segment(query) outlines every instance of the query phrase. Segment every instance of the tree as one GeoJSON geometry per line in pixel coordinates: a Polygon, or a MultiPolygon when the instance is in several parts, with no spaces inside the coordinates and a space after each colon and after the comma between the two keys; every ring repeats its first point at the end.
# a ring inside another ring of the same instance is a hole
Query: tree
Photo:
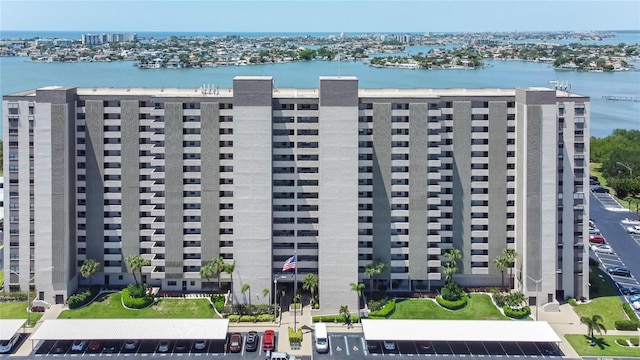
{"type": "Polygon", "coordinates": [[[250,292],[249,293],[249,298],[248,296],[249,302],[249,313],[252,314],[251,298],[251,294],[250,285],[245,283],[245,284],[242,285],[241,291],[244,296],[246,291],[250,292]]]}
{"type": "Polygon", "coordinates": [[[220,256],[218,258],[214,259],[212,263],[212,267],[213,273],[215,273],[217,278],[218,286],[218,291],[220,292],[221,287],[221,283],[220,274],[224,271],[225,265],[224,259],[220,256]]]}
{"type": "MultiPolygon", "coordinates": [[[[369,276],[371,280],[371,294],[373,294],[374,284],[375,279],[377,275],[379,275],[384,271],[386,267],[386,263],[383,262],[379,259],[374,259],[373,262],[365,267],[365,275],[369,276]]],[[[375,287],[377,288],[377,282],[375,287]]]]}
{"type": "Polygon", "coordinates": [[[597,331],[600,335],[604,331],[606,334],[606,328],[602,322],[603,320],[602,316],[595,314],[591,318],[584,316],[579,319],[581,323],[587,326],[589,335],[591,339],[591,345],[595,344],[594,331],[597,331]]]}
{"type": "MultiPolygon", "coordinates": [[[[503,257],[507,260],[509,264],[508,267],[510,274],[510,280],[512,275],[512,270],[510,270],[514,267],[518,254],[515,249],[504,248],[502,253],[502,257],[503,257]]],[[[511,280],[510,283],[511,285],[511,280]]]]}
{"type": "Polygon", "coordinates": [[[212,292],[212,297],[213,295],[213,285],[212,287],[210,278],[214,273],[213,263],[212,261],[207,263],[203,266],[201,266],[199,273],[201,278],[206,278],[211,288],[212,292]]]}
{"type": "Polygon", "coordinates": [[[360,308],[360,304],[362,295],[363,293],[363,289],[365,288],[365,284],[361,283],[350,283],[350,287],[352,291],[356,292],[356,293],[358,297],[358,308],[360,308]]]}
{"type": "Polygon", "coordinates": [[[134,277],[137,286],[139,283],[136,277],[135,273],[139,271],[141,280],[142,280],[142,267],[150,265],[150,261],[145,259],[140,255],[130,255],[125,258],[125,261],[129,267],[134,277]]]}
{"type": "Polygon", "coordinates": [[[100,264],[95,260],[90,258],[86,258],[88,259],[85,259],[81,267],[81,273],[84,278],[89,279],[89,283],[91,284],[91,279],[96,273],[100,268],[100,264]]]}
{"type": "Polygon", "coordinates": [[[318,278],[314,273],[309,273],[303,278],[302,283],[302,288],[305,290],[310,292],[312,300],[318,285],[318,278]]]}
{"type": "Polygon", "coordinates": [[[374,287],[373,284],[374,278],[376,271],[375,267],[371,266],[371,264],[365,267],[364,274],[369,277],[370,281],[370,292],[371,296],[373,295],[373,291],[374,287]]]}
{"type": "Polygon", "coordinates": [[[231,296],[231,300],[230,298],[232,309],[233,307],[233,273],[235,270],[235,262],[231,263],[225,263],[223,270],[226,273],[230,275],[230,282],[231,296]]]}
{"type": "Polygon", "coordinates": [[[447,262],[442,267],[445,277],[445,283],[450,283],[452,279],[453,274],[458,270],[457,266],[454,264],[447,262]]]}
{"type": "Polygon", "coordinates": [[[350,324],[351,320],[350,317],[350,312],[347,305],[341,305],[339,309],[339,314],[343,319],[345,324],[350,324]]]}
{"type": "Polygon", "coordinates": [[[462,256],[460,250],[455,248],[451,248],[443,255],[447,258],[448,262],[443,265],[442,267],[445,277],[445,283],[451,282],[453,274],[458,271],[457,262],[462,256]]]}
{"type": "Polygon", "coordinates": [[[501,272],[501,288],[503,292],[504,290],[504,274],[505,270],[509,267],[510,264],[508,260],[503,256],[498,256],[494,259],[494,263],[496,266],[501,272]]]}

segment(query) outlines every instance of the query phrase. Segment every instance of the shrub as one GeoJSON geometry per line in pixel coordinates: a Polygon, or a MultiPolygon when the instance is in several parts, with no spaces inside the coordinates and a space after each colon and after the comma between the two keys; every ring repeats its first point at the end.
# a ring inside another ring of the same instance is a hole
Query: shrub
{"type": "Polygon", "coordinates": [[[635,346],[639,346],[640,344],[640,339],[636,337],[634,337],[630,338],[630,340],[631,344],[635,346]]]}
{"type": "Polygon", "coordinates": [[[450,301],[445,299],[441,296],[436,297],[436,300],[439,305],[447,309],[452,310],[457,310],[462,308],[466,306],[467,302],[467,297],[463,294],[462,298],[456,301],[450,301]]]}
{"type": "Polygon", "coordinates": [[[380,310],[384,307],[386,299],[381,299],[379,300],[369,300],[368,305],[369,310],[372,312],[374,312],[380,310]]]}
{"type": "MultiPolygon", "coordinates": [[[[333,323],[335,322],[342,323],[344,322],[344,318],[342,316],[338,315],[321,315],[317,316],[313,316],[311,321],[315,323],[318,322],[333,323]]],[[[357,323],[359,321],[359,317],[357,316],[351,315],[351,319],[353,323],[357,323]]]]}
{"type": "Polygon", "coordinates": [[[574,298],[570,298],[569,297],[568,302],[572,307],[574,307],[578,305],[576,300],[574,298]]]}
{"type": "Polygon", "coordinates": [[[219,312],[221,312],[224,306],[225,300],[225,299],[224,295],[213,295],[211,298],[211,300],[214,305],[215,309],[219,312]]]}
{"type": "Polygon", "coordinates": [[[129,284],[127,287],[128,295],[132,298],[141,298],[145,296],[146,296],[146,285],[142,284],[129,284]]]}
{"type": "Polygon", "coordinates": [[[395,311],[396,302],[395,299],[392,299],[387,302],[383,308],[377,311],[373,311],[368,315],[373,318],[386,318],[390,315],[395,311]]]}
{"type": "Polygon", "coordinates": [[[288,330],[289,342],[290,344],[295,343],[299,344],[302,343],[303,336],[302,333],[302,328],[298,328],[298,330],[294,331],[292,327],[289,327],[288,330]]]}
{"type": "Polygon", "coordinates": [[[506,304],[506,295],[503,293],[496,293],[494,294],[493,295],[493,299],[497,306],[500,307],[504,307],[506,304]]]}
{"type": "Polygon", "coordinates": [[[452,302],[458,301],[459,300],[463,297],[464,293],[462,289],[458,284],[454,282],[450,282],[443,287],[441,291],[441,297],[445,300],[452,302]]]}
{"type": "Polygon", "coordinates": [[[599,261],[598,259],[592,258],[590,256],[589,261],[589,266],[595,266],[595,267],[599,266],[599,261]]]}
{"type": "Polygon", "coordinates": [[[0,302],[19,301],[26,301],[27,299],[27,293],[25,292],[9,292],[3,293],[5,292],[0,292],[0,302]]]}
{"type": "Polygon", "coordinates": [[[230,322],[239,322],[241,317],[240,315],[229,315],[228,318],[230,322]]]}
{"type": "Polygon", "coordinates": [[[622,304],[623,310],[626,313],[630,320],[634,322],[640,327],[640,319],[636,316],[634,311],[628,303],[624,303],[622,304]]]}
{"type": "Polygon", "coordinates": [[[616,330],[620,330],[633,331],[637,330],[638,326],[635,321],[629,320],[618,320],[614,322],[616,330]]]}
{"type": "Polygon", "coordinates": [[[531,314],[531,310],[529,306],[527,306],[517,309],[513,309],[507,306],[504,306],[503,309],[505,316],[516,319],[520,319],[528,316],[531,314]]]}
{"type": "Polygon", "coordinates": [[[75,309],[85,305],[92,301],[98,293],[98,288],[93,287],[81,293],[70,296],[67,301],[69,309],[75,309]]]}
{"type": "Polygon", "coordinates": [[[256,317],[257,321],[262,322],[268,322],[273,321],[274,317],[273,318],[273,314],[262,314],[257,316],[256,317]]]}
{"type": "Polygon", "coordinates": [[[135,298],[131,296],[127,288],[122,290],[121,295],[122,293],[122,300],[125,307],[135,309],[140,309],[145,308],[152,304],[154,300],[154,296],[149,296],[137,297],[135,298]]]}
{"type": "Polygon", "coordinates": [[[615,342],[619,345],[624,346],[628,346],[627,340],[623,339],[616,339],[615,342]]]}

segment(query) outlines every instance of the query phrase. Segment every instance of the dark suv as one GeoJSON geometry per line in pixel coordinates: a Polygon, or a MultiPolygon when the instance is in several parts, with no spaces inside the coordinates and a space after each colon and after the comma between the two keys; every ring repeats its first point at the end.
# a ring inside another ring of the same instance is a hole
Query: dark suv
{"type": "Polygon", "coordinates": [[[612,266],[607,268],[607,272],[612,275],[624,276],[629,277],[631,276],[630,272],[627,268],[619,266],[612,266]]]}

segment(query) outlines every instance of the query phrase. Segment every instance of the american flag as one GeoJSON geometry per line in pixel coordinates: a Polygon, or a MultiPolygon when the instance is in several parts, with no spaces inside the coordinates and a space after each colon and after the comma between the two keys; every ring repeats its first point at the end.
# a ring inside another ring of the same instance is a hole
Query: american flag
{"type": "Polygon", "coordinates": [[[286,260],[282,269],[283,272],[296,269],[296,256],[294,255],[286,260]]]}

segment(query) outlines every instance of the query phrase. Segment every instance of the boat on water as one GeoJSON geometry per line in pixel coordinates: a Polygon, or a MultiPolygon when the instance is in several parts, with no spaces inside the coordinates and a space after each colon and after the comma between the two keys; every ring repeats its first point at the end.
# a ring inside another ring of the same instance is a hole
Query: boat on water
{"type": "Polygon", "coordinates": [[[620,222],[623,224],[626,225],[640,225],[640,220],[634,220],[627,218],[626,218],[620,222]]]}

